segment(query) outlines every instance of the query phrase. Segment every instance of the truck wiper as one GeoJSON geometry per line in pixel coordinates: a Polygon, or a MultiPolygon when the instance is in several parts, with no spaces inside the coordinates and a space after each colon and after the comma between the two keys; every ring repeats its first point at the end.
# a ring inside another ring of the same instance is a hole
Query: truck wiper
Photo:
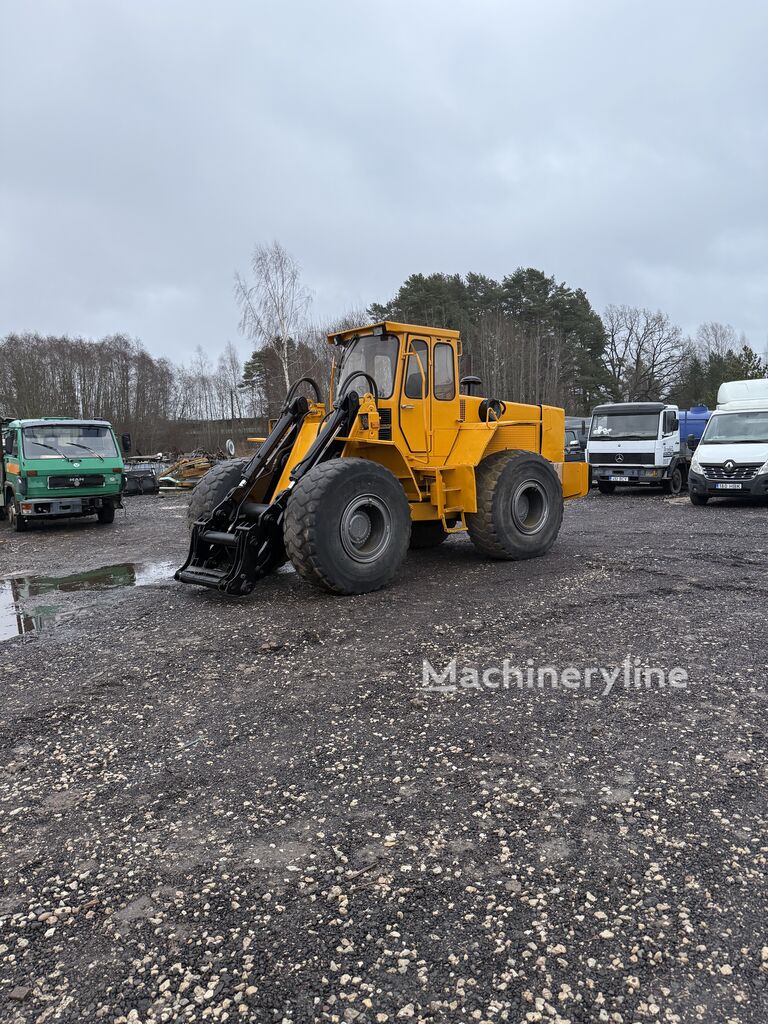
{"type": "Polygon", "coordinates": [[[66,442],[69,446],[74,447],[80,448],[90,452],[94,455],[98,457],[102,461],[104,461],[104,457],[99,453],[91,448],[87,446],[73,442],[66,442]]]}
{"type": "Polygon", "coordinates": [[[74,461],[57,447],[46,443],[35,440],[31,442],[39,447],[43,447],[54,451],[63,458],[67,461],[74,461]]]}

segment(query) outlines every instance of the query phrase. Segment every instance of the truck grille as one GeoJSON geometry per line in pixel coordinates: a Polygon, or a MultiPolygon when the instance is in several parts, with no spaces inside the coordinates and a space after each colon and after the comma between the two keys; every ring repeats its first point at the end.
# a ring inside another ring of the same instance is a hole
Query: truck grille
{"type": "Polygon", "coordinates": [[[604,453],[590,453],[589,459],[589,463],[593,465],[624,465],[629,466],[636,465],[654,465],[655,461],[655,457],[653,453],[643,453],[633,452],[620,453],[622,458],[618,458],[618,453],[604,453]]]}
{"type": "Polygon", "coordinates": [[[733,469],[729,472],[725,469],[723,465],[702,465],[703,472],[706,479],[721,481],[741,481],[752,480],[756,474],[761,464],[753,464],[735,465],[733,469]]]}
{"type": "Polygon", "coordinates": [[[104,485],[104,478],[103,474],[72,474],[74,475],[51,476],[48,479],[48,489],[54,489],[88,488],[97,487],[104,485]]]}

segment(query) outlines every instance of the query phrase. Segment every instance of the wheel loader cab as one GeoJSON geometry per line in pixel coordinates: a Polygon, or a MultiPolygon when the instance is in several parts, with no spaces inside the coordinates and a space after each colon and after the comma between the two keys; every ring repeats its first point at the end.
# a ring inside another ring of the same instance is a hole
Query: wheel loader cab
{"type": "Polygon", "coordinates": [[[366,390],[365,374],[373,378],[377,389],[377,404],[387,425],[391,424],[394,434],[390,439],[418,463],[427,464],[432,457],[444,461],[455,442],[460,420],[460,401],[458,385],[458,359],[460,344],[458,332],[448,330],[435,334],[423,329],[417,329],[383,324],[374,326],[368,334],[360,330],[333,336],[329,339],[341,349],[336,376],[336,388],[343,387],[346,380],[354,390],[366,390]]]}
{"type": "Polygon", "coordinates": [[[457,331],[385,322],[331,335],[328,340],[336,348],[328,409],[321,401],[319,384],[304,377],[291,388],[270,432],[251,459],[220,464],[211,470],[192,497],[192,535],[188,559],[175,578],[235,595],[248,594],[259,580],[289,558],[302,578],[335,594],[360,594],[380,588],[395,576],[408,548],[434,547],[453,533],[467,532],[476,549],[489,558],[512,560],[542,556],[556,540],[562,518],[563,499],[588,493],[587,465],[564,460],[564,410],[459,393],[460,338],[457,331]],[[315,393],[311,399],[300,392],[303,386],[315,393]]]}

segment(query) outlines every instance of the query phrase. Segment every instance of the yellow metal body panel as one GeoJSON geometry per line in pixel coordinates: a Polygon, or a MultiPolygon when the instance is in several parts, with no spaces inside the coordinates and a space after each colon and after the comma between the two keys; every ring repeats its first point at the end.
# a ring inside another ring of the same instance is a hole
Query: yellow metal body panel
{"type": "Polygon", "coordinates": [[[564,499],[585,497],[589,492],[589,466],[584,462],[563,462],[561,477],[564,499]]]}

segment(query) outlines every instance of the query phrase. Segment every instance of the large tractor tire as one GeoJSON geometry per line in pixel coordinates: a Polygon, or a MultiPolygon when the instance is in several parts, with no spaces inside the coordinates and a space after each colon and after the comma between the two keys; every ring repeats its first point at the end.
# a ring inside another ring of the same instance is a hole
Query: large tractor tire
{"type": "Polygon", "coordinates": [[[361,594],[379,589],[393,580],[405,557],[409,543],[411,526],[409,505],[402,486],[392,473],[378,463],[358,458],[338,458],[314,466],[294,486],[287,505],[284,522],[284,538],[287,553],[297,571],[305,580],[322,589],[339,594],[361,594]]]}
{"type": "Polygon", "coordinates": [[[482,461],[476,471],[477,512],[466,516],[469,535],[477,550],[491,558],[517,560],[545,555],[557,537],[563,517],[563,500],[561,484],[551,464],[538,454],[513,450],[495,453],[482,461]]]}
{"type": "Polygon", "coordinates": [[[448,535],[440,521],[422,521],[418,522],[413,522],[411,528],[410,549],[426,549],[435,547],[441,544],[447,539],[448,535]]]}
{"type": "Polygon", "coordinates": [[[191,494],[187,512],[187,521],[190,531],[198,519],[205,517],[222,501],[227,494],[242,478],[244,469],[250,460],[249,457],[224,461],[216,464],[204,475],[191,494]]]}

